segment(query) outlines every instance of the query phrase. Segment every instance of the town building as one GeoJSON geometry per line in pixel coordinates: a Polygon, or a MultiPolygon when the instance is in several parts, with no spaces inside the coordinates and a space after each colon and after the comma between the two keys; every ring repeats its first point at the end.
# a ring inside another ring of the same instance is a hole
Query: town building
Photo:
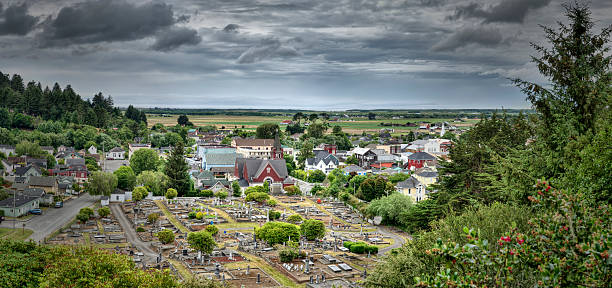
{"type": "Polygon", "coordinates": [[[428,153],[424,152],[417,152],[412,154],[407,157],[408,161],[405,166],[405,168],[413,170],[424,167],[426,165],[431,166],[435,166],[437,163],[437,158],[428,153]]]}
{"type": "Polygon", "coordinates": [[[327,174],[339,166],[339,161],[337,157],[330,153],[325,150],[314,150],[315,157],[311,158],[307,158],[305,161],[305,170],[308,171],[319,170],[327,174]]]}
{"type": "Polygon", "coordinates": [[[282,187],[290,186],[294,184],[290,179],[288,174],[285,160],[281,159],[268,159],[246,158],[237,158],[235,166],[234,175],[239,181],[244,186],[263,184],[265,182],[276,185],[282,185],[282,187]]]}
{"type": "Polygon", "coordinates": [[[106,152],[106,154],[105,156],[107,160],[124,160],[125,158],[125,151],[120,147],[115,147],[110,150],[111,151],[106,152]]]}

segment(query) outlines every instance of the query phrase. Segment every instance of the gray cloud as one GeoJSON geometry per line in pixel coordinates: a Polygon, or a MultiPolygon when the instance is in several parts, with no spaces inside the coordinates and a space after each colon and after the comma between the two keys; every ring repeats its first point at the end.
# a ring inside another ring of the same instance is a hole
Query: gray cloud
{"type": "Polygon", "coordinates": [[[193,29],[182,27],[177,27],[161,31],[156,35],[156,40],[151,48],[158,51],[168,51],[173,50],[183,45],[196,45],[200,43],[202,39],[197,33],[197,31],[193,29]]]}
{"type": "Polygon", "coordinates": [[[64,7],[60,10],[57,16],[46,23],[44,31],[38,35],[41,46],[65,46],[73,44],[77,44],[135,40],[154,35],[155,33],[176,23],[171,6],[161,2],[149,2],[139,6],[129,3],[124,0],[95,0],[76,4],[72,6],[64,7]]]}
{"type": "Polygon", "coordinates": [[[38,21],[38,17],[28,15],[28,8],[25,3],[21,5],[14,5],[10,6],[5,10],[3,11],[2,3],[0,3],[0,35],[25,35],[33,30],[38,21]]]}
{"type": "Polygon", "coordinates": [[[489,47],[496,46],[503,42],[503,37],[499,30],[495,28],[477,27],[468,27],[457,31],[449,37],[435,44],[431,49],[433,51],[452,51],[471,44],[476,44],[489,47]]]}
{"type": "Polygon", "coordinates": [[[237,64],[248,64],[261,61],[268,58],[279,57],[286,58],[301,55],[295,48],[288,46],[282,44],[280,40],[273,38],[267,38],[262,40],[259,44],[251,47],[239,56],[237,60],[237,64]]]}
{"type": "Polygon", "coordinates": [[[547,6],[552,0],[503,0],[496,5],[491,6],[487,9],[483,9],[483,5],[473,2],[467,5],[456,8],[454,15],[450,17],[451,19],[468,18],[479,18],[484,19],[485,22],[499,22],[522,23],[529,11],[538,9],[547,6]]]}
{"type": "Polygon", "coordinates": [[[238,32],[238,30],[240,27],[239,25],[235,24],[227,24],[223,29],[224,32],[238,32]]]}

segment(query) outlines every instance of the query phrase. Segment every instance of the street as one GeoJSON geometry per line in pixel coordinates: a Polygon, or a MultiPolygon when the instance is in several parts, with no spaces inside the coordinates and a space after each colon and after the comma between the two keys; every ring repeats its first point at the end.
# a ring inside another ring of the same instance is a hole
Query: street
{"type": "MultiPolygon", "coordinates": [[[[45,210],[42,215],[36,215],[24,221],[17,220],[15,224],[15,228],[23,228],[23,224],[26,223],[25,228],[35,231],[27,240],[31,240],[37,242],[42,241],[44,238],[63,226],[68,222],[75,218],[81,208],[90,206],[99,200],[99,196],[91,196],[88,194],[82,194],[79,198],[73,199],[64,203],[64,207],[60,208],[55,208],[51,207],[45,210]]],[[[1,222],[0,227],[9,228],[13,228],[13,221],[7,221],[9,220],[1,222]]]]}
{"type": "Polygon", "coordinates": [[[151,260],[156,258],[158,254],[152,249],[150,245],[144,242],[139,238],[137,233],[132,225],[121,208],[119,204],[111,204],[110,208],[113,214],[118,221],[122,228],[125,233],[128,243],[132,244],[137,248],[147,257],[151,260]]]}

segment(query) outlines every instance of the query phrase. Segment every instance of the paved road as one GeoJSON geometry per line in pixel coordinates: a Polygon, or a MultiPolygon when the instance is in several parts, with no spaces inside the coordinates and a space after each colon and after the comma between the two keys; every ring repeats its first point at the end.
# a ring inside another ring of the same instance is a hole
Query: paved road
{"type": "MultiPolygon", "coordinates": [[[[81,208],[87,207],[92,205],[99,200],[99,196],[91,196],[88,194],[84,194],[77,198],[64,202],[64,207],[60,208],[54,208],[52,207],[45,210],[42,215],[36,215],[24,221],[17,220],[15,227],[18,228],[22,228],[22,224],[26,224],[25,228],[35,231],[28,239],[37,242],[42,241],[43,239],[57,230],[73,219],[78,213],[81,208]]],[[[13,221],[3,221],[0,227],[11,228],[13,227],[13,221]]]]}
{"type": "Polygon", "coordinates": [[[110,208],[113,214],[118,221],[126,235],[127,241],[133,245],[141,251],[146,256],[152,260],[156,259],[158,255],[147,243],[142,241],[138,236],[131,223],[127,218],[119,204],[111,204],[110,208]]]}
{"type": "Polygon", "coordinates": [[[296,181],[296,184],[304,194],[308,194],[312,188],[316,185],[315,183],[311,183],[295,178],[296,177],[288,176],[295,181],[296,181]]]}
{"type": "Polygon", "coordinates": [[[380,249],[378,255],[383,255],[387,252],[395,248],[398,248],[402,246],[406,242],[405,239],[392,232],[389,228],[383,226],[379,226],[377,232],[382,234],[387,237],[389,237],[394,239],[394,243],[391,245],[387,247],[380,249]]]}

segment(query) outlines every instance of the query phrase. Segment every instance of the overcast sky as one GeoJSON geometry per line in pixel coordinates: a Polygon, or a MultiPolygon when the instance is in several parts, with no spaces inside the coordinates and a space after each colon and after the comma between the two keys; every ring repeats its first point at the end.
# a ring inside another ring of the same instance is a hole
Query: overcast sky
{"type": "MultiPolygon", "coordinates": [[[[560,0],[264,0],[257,1],[245,0],[28,0],[24,1],[0,0],[0,72],[21,74],[26,81],[35,80],[50,86],[57,81],[61,85],[71,84],[82,97],[87,98],[98,92],[112,96],[118,106],[218,108],[298,108],[326,110],[384,108],[407,109],[452,108],[529,108],[519,90],[511,85],[508,78],[521,77],[528,80],[541,81],[529,58],[532,51],[528,42],[545,43],[539,24],[555,26],[555,21],[565,21],[560,0]]],[[[612,0],[591,0],[593,15],[600,27],[612,24],[612,0]]]]}

